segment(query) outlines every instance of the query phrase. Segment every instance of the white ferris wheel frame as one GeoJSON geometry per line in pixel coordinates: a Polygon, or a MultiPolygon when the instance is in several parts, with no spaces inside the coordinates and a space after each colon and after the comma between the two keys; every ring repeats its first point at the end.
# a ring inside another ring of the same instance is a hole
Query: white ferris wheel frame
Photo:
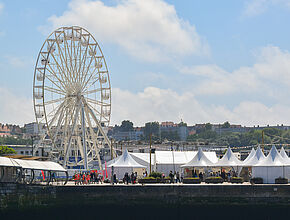
{"type": "Polygon", "coordinates": [[[109,73],[103,53],[99,45],[95,39],[86,29],[76,26],[59,28],[50,34],[43,44],[38,55],[34,72],[33,89],[33,101],[36,120],[39,125],[45,124],[46,131],[51,141],[52,145],[51,157],[62,162],[64,166],[73,166],[84,165],[84,169],[88,169],[88,164],[97,159],[99,164],[100,169],[102,169],[99,153],[100,149],[111,144],[102,127],[109,125],[111,113],[111,89],[109,73]],[[74,156],[75,161],[70,161],[70,150],[74,156]]]}

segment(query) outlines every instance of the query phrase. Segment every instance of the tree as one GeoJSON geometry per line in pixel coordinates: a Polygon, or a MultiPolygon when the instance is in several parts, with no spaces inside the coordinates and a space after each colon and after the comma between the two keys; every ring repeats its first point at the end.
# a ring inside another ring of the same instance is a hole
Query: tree
{"type": "Polygon", "coordinates": [[[212,130],[212,124],[208,123],[206,123],[205,126],[205,130],[212,130]]]}
{"type": "Polygon", "coordinates": [[[186,123],[182,121],[177,125],[180,127],[187,127],[187,123],[186,123]]]}
{"type": "Polygon", "coordinates": [[[16,151],[12,148],[10,148],[6,146],[0,146],[0,155],[3,155],[16,154],[16,151]]]}
{"type": "Polygon", "coordinates": [[[222,128],[230,128],[230,124],[227,120],[226,123],[225,121],[221,127],[222,128]]]}
{"type": "Polygon", "coordinates": [[[134,130],[133,125],[133,123],[131,121],[127,120],[123,120],[121,126],[120,127],[121,131],[128,132],[129,131],[133,131],[134,130]]]}
{"type": "Polygon", "coordinates": [[[159,123],[157,122],[149,122],[145,124],[144,133],[146,139],[149,140],[150,136],[151,133],[153,138],[154,139],[158,139],[160,130],[159,127],[159,123]]]}

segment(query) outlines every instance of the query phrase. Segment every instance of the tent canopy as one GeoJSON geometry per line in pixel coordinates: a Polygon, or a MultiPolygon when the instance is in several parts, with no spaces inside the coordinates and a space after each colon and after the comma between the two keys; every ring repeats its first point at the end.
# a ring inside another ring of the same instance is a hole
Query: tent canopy
{"type": "MultiPolygon", "coordinates": [[[[197,151],[155,151],[156,163],[157,164],[179,164],[183,165],[187,163],[195,157],[197,153],[197,151]]],[[[211,162],[214,163],[218,161],[218,159],[215,152],[204,152],[204,153],[211,162]]]]}
{"type": "Polygon", "coordinates": [[[227,150],[227,151],[223,157],[216,163],[215,162],[214,166],[219,167],[229,167],[240,166],[242,163],[233,153],[230,147],[227,150]]]}
{"type": "Polygon", "coordinates": [[[290,159],[286,153],[284,147],[282,147],[280,151],[280,155],[283,156],[281,157],[289,161],[290,163],[290,159]]]}
{"type": "Polygon", "coordinates": [[[244,163],[245,163],[255,156],[256,152],[256,151],[253,147],[250,153],[247,157],[243,162],[244,163]]]}
{"type": "Polygon", "coordinates": [[[66,172],[67,170],[63,168],[60,164],[54,162],[48,161],[44,161],[28,160],[14,159],[15,162],[24,169],[44,170],[49,171],[53,171],[66,172]]]}
{"type": "Polygon", "coordinates": [[[120,157],[113,163],[108,166],[109,167],[118,167],[122,168],[122,167],[139,168],[144,168],[146,167],[136,162],[128,152],[127,149],[126,149],[120,157]]]}
{"type": "Polygon", "coordinates": [[[275,166],[290,166],[290,161],[285,158],[282,157],[279,153],[275,146],[273,145],[268,155],[264,160],[260,160],[257,164],[253,165],[254,166],[274,167],[275,166]]]}
{"type": "Polygon", "coordinates": [[[16,163],[13,159],[5,157],[0,157],[0,166],[9,167],[20,167],[20,165],[16,163]]]}
{"type": "Polygon", "coordinates": [[[204,167],[213,166],[213,162],[211,162],[199,146],[197,154],[193,157],[193,159],[184,165],[180,167],[204,167]]]}
{"type": "Polygon", "coordinates": [[[265,156],[260,147],[261,146],[258,146],[254,156],[250,158],[250,159],[246,161],[246,159],[243,163],[243,166],[248,167],[249,167],[253,166],[257,164],[261,161],[265,159],[265,156]]]}

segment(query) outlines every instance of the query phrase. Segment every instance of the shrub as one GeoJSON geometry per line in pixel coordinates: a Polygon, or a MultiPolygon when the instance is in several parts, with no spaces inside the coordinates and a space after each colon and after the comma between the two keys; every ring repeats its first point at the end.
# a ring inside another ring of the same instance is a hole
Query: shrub
{"type": "Polygon", "coordinates": [[[275,179],[275,184],[288,184],[288,180],[289,179],[280,177],[275,179]]]}
{"type": "Polygon", "coordinates": [[[148,176],[152,177],[157,178],[159,177],[160,179],[162,177],[162,173],[158,172],[151,172],[152,173],[148,176]]]}
{"type": "Polygon", "coordinates": [[[184,184],[193,184],[197,183],[197,184],[201,183],[201,179],[197,177],[193,178],[184,178],[183,181],[184,184]]]}
{"type": "Polygon", "coordinates": [[[232,183],[243,183],[244,181],[242,177],[232,177],[230,181],[232,183]]]}
{"type": "Polygon", "coordinates": [[[149,179],[157,179],[154,177],[150,176],[148,177],[147,177],[142,178],[146,180],[149,179]]]}
{"type": "Polygon", "coordinates": [[[256,178],[252,178],[250,181],[251,184],[263,184],[263,178],[259,177],[254,177],[256,178]]]}
{"type": "Polygon", "coordinates": [[[205,183],[223,183],[223,181],[224,181],[222,177],[208,177],[205,179],[205,183]]]}

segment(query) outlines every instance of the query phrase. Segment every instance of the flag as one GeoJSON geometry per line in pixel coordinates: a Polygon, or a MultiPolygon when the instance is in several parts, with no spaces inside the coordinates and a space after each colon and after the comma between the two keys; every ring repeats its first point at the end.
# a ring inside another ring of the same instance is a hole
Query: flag
{"type": "Polygon", "coordinates": [[[41,170],[42,176],[43,176],[43,180],[45,180],[45,175],[43,170],[41,170]]]}
{"type": "Polygon", "coordinates": [[[106,178],[108,178],[107,168],[107,164],[105,160],[105,166],[106,178]]]}

